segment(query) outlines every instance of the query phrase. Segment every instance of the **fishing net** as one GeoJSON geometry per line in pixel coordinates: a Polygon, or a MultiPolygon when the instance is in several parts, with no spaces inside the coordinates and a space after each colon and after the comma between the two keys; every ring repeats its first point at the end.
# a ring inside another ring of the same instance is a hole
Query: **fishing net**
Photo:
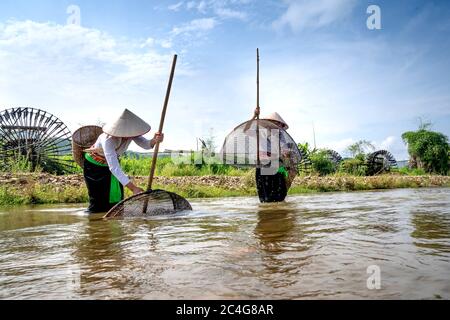
{"type": "Polygon", "coordinates": [[[138,217],[153,216],[174,214],[174,213],[187,210],[192,210],[190,203],[185,199],[177,194],[162,190],[154,190],[133,196],[123,201],[114,207],[106,214],[105,218],[124,217],[138,217]]]}
{"type": "Polygon", "coordinates": [[[220,155],[222,157],[223,163],[239,167],[259,167],[261,168],[263,174],[274,174],[282,165],[289,170],[297,170],[299,164],[302,160],[302,155],[297,145],[290,135],[271,121],[267,120],[250,120],[236,127],[225,139],[220,155]],[[258,135],[259,137],[259,166],[258,161],[257,153],[258,135]]]}

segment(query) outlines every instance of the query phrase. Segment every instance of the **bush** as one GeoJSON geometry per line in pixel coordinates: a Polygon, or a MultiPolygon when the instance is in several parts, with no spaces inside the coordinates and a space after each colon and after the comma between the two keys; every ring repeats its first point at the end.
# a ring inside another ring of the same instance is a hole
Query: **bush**
{"type": "Polygon", "coordinates": [[[348,159],[341,162],[339,168],[339,172],[342,173],[359,176],[365,176],[366,174],[367,168],[363,160],[359,159],[348,159]]]}
{"type": "Polygon", "coordinates": [[[424,125],[421,125],[417,131],[406,132],[401,136],[408,147],[408,151],[415,167],[423,169],[429,173],[448,174],[449,168],[449,156],[450,146],[448,142],[448,137],[441,133],[427,130],[429,123],[424,125]]]}
{"type": "Polygon", "coordinates": [[[320,151],[310,154],[310,158],[312,165],[313,170],[321,176],[327,175],[335,172],[336,170],[335,166],[331,160],[330,160],[328,155],[326,151],[320,151]]]}
{"type": "Polygon", "coordinates": [[[425,170],[417,168],[414,168],[412,169],[408,167],[404,167],[397,170],[392,171],[394,172],[398,171],[397,172],[403,175],[414,176],[419,176],[426,175],[426,174],[425,170]]]}

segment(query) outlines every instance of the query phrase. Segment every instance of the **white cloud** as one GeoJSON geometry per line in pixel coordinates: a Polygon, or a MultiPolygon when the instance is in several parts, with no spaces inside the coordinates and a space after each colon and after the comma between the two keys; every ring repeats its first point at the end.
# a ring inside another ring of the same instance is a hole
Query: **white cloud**
{"type": "MultiPolygon", "coordinates": [[[[99,69],[107,74],[110,67],[119,70],[109,81],[119,80],[126,78],[134,82],[142,82],[165,74],[167,63],[170,59],[170,55],[159,54],[158,52],[149,50],[142,52],[136,49],[149,46],[154,43],[154,39],[150,38],[140,44],[120,42],[113,37],[98,30],[71,25],[66,26],[50,23],[39,23],[31,21],[24,21],[20,22],[9,22],[0,29],[0,51],[2,55],[1,65],[10,72],[15,74],[32,65],[31,74],[45,67],[50,70],[69,71],[74,76],[88,74],[98,66],[104,66],[99,69]]],[[[2,74],[3,78],[8,75],[2,74]]]]}
{"type": "Polygon", "coordinates": [[[397,139],[397,138],[393,136],[389,136],[379,144],[374,144],[376,145],[378,149],[384,149],[388,150],[393,146],[397,139]]]}
{"type": "Polygon", "coordinates": [[[194,9],[203,14],[205,14],[207,10],[208,6],[208,4],[206,1],[202,0],[203,1],[190,1],[186,3],[186,7],[189,11],[190,10],[194,9]]]}
{"type": "MultiPolygon", "coordinates": [[[[106,121],[123,108],[128,107],[136,111],[143,107],[147,114],[159,111],[173,55],[161,53],[151,49],[142,50],[142,44],[150,45],[153,41],[148,39],[142,43],[118,39],[98,30],[74,26],[65,26],[52,23],[41,23],[30,21],[11,21],[0,26],[0,94],[2,107],[32,106],[44,109],[60,117],[71,129],[75,129],[80,123],[94,123],[99,119],[106,121]]],[[[186,74],[186,69],[181,62],[177,71],[178,76],[186,74]]]]}
{"type": "Polygon", "coordinates": [[[215,12],[220,18],[227,19],[233,19],[231,18],[242,20],[246,20],[247,18],[247,14],[244,12],[239,11],[226,8],[217,8],[215,11],[215,12]]]}
{"type": "Polygon", "coordinates": [[[151,38],[147,38],[147,40],[143,41],[145,42],[141,44],[141,48],[151,47],[154,46],[155,42],[155,39],[154,39],[150,37],[151,38]]]}
{"type": "Polygon", "coordinates": [[[200,1],[197,6],[197,10],[202,13],[206,13],[207,5],[208,4],[204,1],[200,1]]]}
{"type": "Polygon", "coordinates": [[[398,160],[407,160],[409,157],[406,146],[400,137],[393,136],[389,136],[379,143],[375,142],[374,143],[375,148],[376,146],[376,150],[386,150],[393,154],[397,161],[398,160]]]}
{"type": "Polygon", "coordinates": [[[161,47],[167,49],[172,48],[173,44],[172,40],[168,39],[161,39],[163,40],[159,40],[158,42],[161,47]]]}
{"type": "MultiPolygon", "coordinates": [[[[81,125],[110,121],[126,107],[144,118],[155,128],[157,127],[166,88],[172,58],[172,54],[157,51],[167,40],[152,37],[141,41],[123,38],[117,38],[98,30],[73,26],[65,26],[52,23],[41,23],[30,21],[16,21],[6,23],[0,26],[0,94],[2,108],[26,106],[41,108],[57,116],[73,131],[81,125]]],[[[180,54],[178,65],[166,122],[166,137],[164,148],[174,149],[195,147],[195,137],[201,137],[212,126],[220,133],[224,133],[235,125],[233,119],[224,117],[222,113],[228,103],[238,105],[238,94],[230,94],[235,88],[234,78],[227,83],[221,81],[221,90],[217,90],[216,82],[203,73],[198,74],[191,69],[187,56],[180,54]],[[192,127],[196,122],[201,129],[193,132],[192,127]],[[204,92],[212,92],[206,96],[204,92]]],[[[133,150],[141,150],[133,145],[133,150]]],[[[217,142],[221,143],[219,136],[217,142]]]]}
{"type": "Polygon", "coordinates": [[[171,11],[179,11],[183,5],[184,4],[182,0],[181,2],[176,3],[168,6],[168,9],[171,11]]]}
{"type": "Polygon", "coordinates": [[[174,27],[172,30],[172,34],[176,35],[185,34],[195,34],[200,35],[214,28],[218,23],[216,19],[214,18],[203,18],[199,19],[196,19],[182,25],[174,27]]]}
{"type": "Polygon", "coordinates": [[[187,2],[185,6],[187,10],[194,10],[203,15],[207,14],[214,15],[219,19],[231,19],[246,20],[248,16],[247,13],[241,10],[242,6],[248,4],[254,0],[210,0],[208,1],[202,0],[200,1],[191,1],[187,2]]]}
{"type": "Polygon", "coordinates": [[[190,10],[196,7],[196,2],[194,1],[189,1],[188,3],[187,1],[186,7],[189,11],[190,10]]]}
{"type": "Polygon", "coordinates": [[[345,139],[334,141],[329,141],[323,145],[318,146],[319,148],[324,149],[328,149],[337,151],[341,156],[345,156],[346,154],[346,149],[351,145],[356,142],[353,138],[345,138],[345,139]]]}
{"type": "Polygon", "coordinates": [[[289,27],[295,32],[310,28],[314,29],[326,26],[344,18],[350,14],[357,3],[356,0],[287,0],[286,3],[288,7],[285,13],[273,23],[273,27],[279,30],[289,27]]]}

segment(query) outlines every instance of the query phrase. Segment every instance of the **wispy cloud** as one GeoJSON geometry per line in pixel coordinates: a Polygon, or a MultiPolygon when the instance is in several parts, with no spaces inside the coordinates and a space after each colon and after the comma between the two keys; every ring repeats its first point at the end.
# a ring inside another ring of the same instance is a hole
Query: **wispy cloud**
{"type": "Polygon", "coordinates": [[[119,71],[109,81],[120,80],[124,78],[137,83],[165,74],[167,63],[170,59],[170,55],[160,53],[154,50],[140,51],[143,46],[148,47],[156,41],[150,37],[142,43],[119,41],[108,34],[95,29],[85,28],[73,25],[60,25],[53,23],[41,23],[30,21],[11,21],[0,27],[0,50],[3,54],[1,65],[11,71],[26,68],[33,66],[30,70],[34,70],[40,66],[51,68],[68,70],[75,74],[92,71],[96,66],[103,65],[105,71],[113,68],[119,71]],[[146,72],[138,71],[142,69],[146,72]]]}
{"type": "Polygon", "coordinates": [[[227,19],[233,19],[246,20],[247,18],[247,13],[241,11],[229,9],[230,8],[218,8],[214,11],[220,18],[227,19]]]}
{"type": "MultiPolygon", "coordinates": [[[[149,88],[158,88],[155,92],[163,91],[159,87],[166,82],[172,55],[148,47],[156,40],[148,39],[141,43],[129,40],[118,39],[98,30],[71,25],[69,26],[52,23],[41,23],[30,21],[10,21],[0,26],[0,95],[4,106],[36,106],[44,107],[51,112],[60,113],[62,109],[68,122],[73,125],[86,120],[87,113],[95,123],[96,118],[108,118],[111,114],[105,110],[141,104],[143,100],[152,101],[151,93],[147,94],[149,88]],[[141,48],[144,43],[145,49],[141,48]]],[[[181,63],[177,75],[183,74],[185,69],[181,63]]]]}
{"type": "Polygon", "coordinates": [[[206,13],[207,8],[208,6],[207,2],[202,0],[203,1],[191,1],[187,2],[186,7],[189,10],[194,9],[201,13],[206,13]]]}
{"type": "Polygon", "coordinates": [[[218,21],[214,18],[203,18],[199,19],[195,19],[187,23],[177,26],[172,29],[172,34],[174,35],[178,35],[183,34],[200,36],[204,34],[206,32],[213,29],[218,23],[218,21]]]}
{"type": "Polygon", "coordinates": [[[285,27],[289,27],[292,31],[297,32],[306,29],[315,29],[327,26],[344,18],[350,14],[357,3],[356,0],[286,0],[287,9],[280,18],[273,22],[273,27],[278,30],[284,29],[285,27]]]}
{"type": "Polygon", "coordinates": [[[188,47],[192,45],[194,38],[196,43],[204,38],[218,25],[225,22],[225,20],[235,19],[239,20],[246,21],[248,17],[247,13],[240,8],[254,0],[201,0],[199,1],[181,1],[168,6],[168,10],[175,11],[185,10],[196,14],[201,18],[196,18],[181,24],[176,24],[172,29],[169,35],[169,42],[173,42],[174,39],[178,39],[188,47]]]}
{"type": "Polygon", "coordinates": [[[183,5],[185,3],[182,1],[177,3],[176,3],[168,6],[168,9],[172,11],[179,11],[183,5]]]}
{"type": "Polygon", "coordinates": [[[178,3],[172,6],[170,6],[173,11],[177,11],[183,7],[189,11],[193,10],[203,15],[207,14],[212,15],[220,19],[231,19],[246,20],[248,16],[247,12],[245,12],[244,6],[252,2],[254,0],[201,0],[199,1],[190,1],[183,3],[178,3]]]}

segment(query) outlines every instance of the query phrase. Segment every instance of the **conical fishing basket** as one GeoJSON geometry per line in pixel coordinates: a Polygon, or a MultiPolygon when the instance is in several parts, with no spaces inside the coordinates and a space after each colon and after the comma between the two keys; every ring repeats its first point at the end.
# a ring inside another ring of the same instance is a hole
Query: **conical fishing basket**
{"type": "Polygon", "coordinates": [[[273,166],[277,168],[281,164],[290,169],[297,168],[302,159],[302,155],[297,145],[290,135],[271,121],[267,120],[250,120],[239,125],[226,137],[220,155],[223,161],[223,163],[239,167],[258,167],[258,156],[257,137],[259,133],[259,167],[263,168],[273,166]]]}
{"type": "Polygon", "coordinates": [[[181,211],[192,210],[190,203],[185,199],[177,194],[162,190],[154,190],[133,196],[123,201],[111,209],[104,218],[125,217],[134,217],[157,216],[174,214],[181,211]]]}
{"type": "Polygon", "coordinates": [[[102,128],[98,126],[84,126],[73,133],[72,138],[72,152],[74,160],[78,165],[83,168],[84,164],[84,150],[88,149],[88,148],[92,147],[98,138],[103,132],[102,128]]]}

